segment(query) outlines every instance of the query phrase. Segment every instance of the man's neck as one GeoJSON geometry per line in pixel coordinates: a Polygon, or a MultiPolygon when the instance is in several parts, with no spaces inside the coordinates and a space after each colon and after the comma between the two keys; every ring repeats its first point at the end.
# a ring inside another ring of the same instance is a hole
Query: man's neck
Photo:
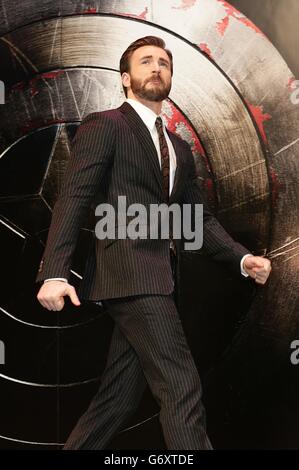
{"type": "Polygon", "coordinates": [[[144,100],[136,96],[132,93],[128,93],[127,99],[128,98],[137,101],[150,109],[156,114],[158,115],[161,113],[162,105],[162,101],[160,102],[156,102],[152,101],[144,100]]]}

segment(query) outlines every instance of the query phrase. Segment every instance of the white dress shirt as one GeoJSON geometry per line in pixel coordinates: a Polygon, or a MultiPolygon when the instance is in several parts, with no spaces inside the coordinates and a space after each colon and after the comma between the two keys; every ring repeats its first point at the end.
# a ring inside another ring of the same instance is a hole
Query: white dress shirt
{"type": "MultiPolygon", "coordinates": [[[[156,149],[159,161],[160,167],[161,169],[161,156],[159,140],[158,132],[155,125],[155,122],[158,116],[158,115],[149,108],[138,101],[131,99],[125,100],[130,104],[145,124],[149,131],[156,149]]],[[[169,151],[170,174],[169,175],[169,194],[170,196],[173,187],[176,168],[177,166],[176,159],[176,155],[171,141],[170,140],[166,130],[165,125],[162,118],[164,136],[165,136],[169,151]]],[[[240,266],[242,275],[248,278],[248,274],[244,271],[243,266],[243,262],[246,257],[251,255],[246,254],[241,260],[240,266]]],[[[51,278],[46,280],[43,282],[47,282],[53,280],[58,280],[68,282],[68,280],[64,278],[51,278]]]]}
{"type": "MultiPolygon", "coordinates": [[[[132,99],[127,99],[127,101],[133,108],[137,113],[144,123],[148,129],[150,133],[156,149],[158,156],[160,167],[161,169],[161,156],[159,140],[158,132],[155,123],[158,115],[149,108],[137,101],[132,99]]],[[[168,146],[169,152],[170,173],[169,174],[169,196],[171,192],[173,187],[176,168],[176,157],[174,149],[166,130],[165,125],[162,118],[163,128],[163,132],[168,146]]]]}

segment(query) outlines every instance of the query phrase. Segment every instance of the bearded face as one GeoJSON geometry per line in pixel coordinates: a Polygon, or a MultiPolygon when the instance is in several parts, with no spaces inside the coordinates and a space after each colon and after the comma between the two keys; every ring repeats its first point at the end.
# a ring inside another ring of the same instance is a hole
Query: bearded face
{"type": "Polygon", "coordinates": [[[131,89],[134,95],[144,100],[151,101],[160,102],[168,97],[171,87],[171,79],[165,79],[160,76],[160,74],[156,73],[149,77],[145,79],[137,79],[131,72],[130,79],[131,89]]]}
{"type": "Polygon", "coordinates": [[[143,46],[135,50],[132,54],[129,63],[129,70],[123,73],[122,78],[123,86],[127,88],[128,96],[135,97],[135,99],[147,102],[161,102],[168,97],[171,88],[172,76],[172,63],[166,51],[162,48],[149,45],[147,46],[143,46]]]}

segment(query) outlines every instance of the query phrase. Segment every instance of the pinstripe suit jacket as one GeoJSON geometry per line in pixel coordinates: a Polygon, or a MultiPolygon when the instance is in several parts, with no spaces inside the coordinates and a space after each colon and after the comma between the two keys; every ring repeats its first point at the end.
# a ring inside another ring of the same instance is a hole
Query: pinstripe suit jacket
{"type": "MultiPolygon", "coordinates": [[[[150,204],[159,204],[164,203],[161,172],[155,147],[149,132],[141,119],[132,107],[126,102],[117,109],[90,114],[82,122],[73,140],[71,155],[60,194],[55,206],[45,251],[40,265],[37,281],[55,277],[69,277],[69,272],[78,235],[84,216],[91,206],[105,201],[117,209],[118,195],[126,196],[127,207],[133,203],[139,203],[148,208],[150,204]]],[[[90,249],[83,278],[78,294],[83,298],[95,300],[144,294],[170,294],[173,290],[173,281],[171,267],[169,261],[169,241],[164,239],[153,240],[147,239],[109,239],[99,240],[94,235],[94,244],[90,249]]],[[[177,167],[169,203],[202,203],[201,191],[199,187],[192,153],[189,145],[174,134],[168,132],[176,153],[177,167]]],[[[204,250],[216,260],[228,263],[240,276],[240,260],[248,251],[232,239],[208,210],[204,208],[204,250]]]]}

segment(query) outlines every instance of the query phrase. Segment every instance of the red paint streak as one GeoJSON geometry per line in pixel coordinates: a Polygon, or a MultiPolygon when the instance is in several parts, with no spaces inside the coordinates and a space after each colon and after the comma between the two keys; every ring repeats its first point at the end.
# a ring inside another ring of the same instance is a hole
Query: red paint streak
{"type": "Polygon", "coordinates": [[[58,71],[56,71],[44,73],[40,74],[39,77],[41,79],[54,79],[58,76],[64,74],[64,71],[60,70],[58,71]]]}
{"type": "Polygon", "coordinates": [[[145,7],[144,11],[139,14],[138,17],[138,18],[143,19],[145,20],[146,18],[146,16],[148,12],[148,7],[145,7]]]}
{"type": "Polygon", "coordinates": [[[146,20],[146,16],[148,13],[148,7],[145,7],[144,11],[143,11],[138,15],[130,13],[121,13],[115,12],[115,14],[122,16],[131,17],[137,19],[139,19],[146,20]]]}
{"type": "MultiPolygon", "coordinates": [[[[47,72],[36,76],[29,81],[29,90],[30,94],[32,97],[38,94],[39,92],[37,85],[38,81],[46,79],[56,79],[57,76],[64,74],[64,71],[60,70],[59,71],[47,72]]],[[[14,93],[20,91],[24,92],[26,86],[26,82],[24,80],[23,82],[19,82],[15,84],[11,87],[10,93],[14,93]]]]}
{"type": "Polygon", "coordinates": [[[32,97],[36,96],[39,92],[37,85],[38,77],[35,77],[29,81],[29,86],[30,94],[32,97]]]}
{"type": "Polygon", "coordinates": [[[215,200],[215,189],[213,180],[210,178],[206,178],[204,181],[204,188],[206,193],[207,193],[209,201],[213,203],[215,200]]]}
{"type": "Polygon", "coordinates": [[[167,123],[167,127],[171,132],[176,133],[177,133],[177,125],[183,121],[186,126],[187,122],[183,115],[180,112],[173,104],[170,100],[168,103],[170,107],[171,111],[171,117],[168,117],[170,116],[164,114],[164,118],[166,119],[167,123]]]}
{"type": "Polygon", "coordinates": [[[269,120],[273,118],[270,114],[264,113],[263,108],[263,106],[254,106],[247,102],[247,104],[254,119],[257,124],[258,127],[261,135],[265,143],[267,143],[267,139],[266,134],[264,128],[264,122],[269,120]]]}
{"type": "Polygon", "coordinates": [[[171,116],[164,114],[164,117],[167,123],[167,127],[169,130],[188,142],[194,155],[196,155],[196,158],[201,158],[206,168],[209,173],[211,172],[210,165],[204,149],[198,137],[190,123],[179,110],[175,107],[171,101],[168,101],[169,106],[171,111],[171,116]]]}
{"type": "Polygon", "coordinates": [[[231,17],[242,23],[248,27],[252,29],[257,33],[264,35],[264,33],[251,21],[234,7],[225,1],[223,0],[216,0],[225,8],[226,14],[221,20],[216,23],[216,27],[219,34],[223,36],[229,24],[229,21],[231,17]]]}
{"type": "Polygon", "coordinates": [[[205,181],[205,185],[208,191],[212,191],[214,187],[214,184],[212,179],[208,178],[205,181]]]}
{"type": "Polygon", "coordinates": [[[196,152],[205,158],[205,153],[204,149],[201,144],[201,143],[189,122],[177,108],[173,104],[170,100],[168,103],[171,109],[171,117],[164,115],[167,122],[167,127],[170,131],[175,133],[184,139],[183,132],[178,132],[178,125],[181,124],[185,129],[187,134],[192,135],[191,139],[188,139],[191,146],[192,150],[196,152]]]}
{"type": "Polygon", "coordinates": [[[200,43],[199,46],[200,49],[204,52],[212,59],[213,59],[212,54],[210,49],[206,43],[200,43]]]}
{"type": "Polygon", "coordinates": [[[194,142],[194,147],[199,154],[203,157],[205,158],[205,163],[207,163],[205,152],[203,147],[199,139],[195,135],[194,142]]]}
{"type": "Polygon", "coordinates": [[[63,123],[65,123],[65,119],[54,119],[56,120],[51,119],[47,120],[37,119],[37,120],[27,123],[24,124],[20,129],[20,135],[24,135],[37,129],[46,126],[54,124],[63,123]]]}
{"type": "Polygon", "coordinates": [[[283,187],[283,185],[280,181],[276,172],[273,168],[270,168],[271,188],[272,203],[274,207],[275,207],[280,193],[283,187]]]}
{"type": "Polygon", "coordinates": [[[294,91],[296,88],[296,83],[295,85],[296,78],[293,76],[289,78],[288,82],[287,87],[290,92],[294,91]]]}
{"type": "Polygon", "coordinates": [[[182,1],[181,5],[176,7],[172,7],[172,9],[185,10],[187,10],[193,7],[195,4],[197,0],[182,0],[182,1]]]}
{"type": "Polygon", "coordinates": [[[216,23],[216,27],[218,32],[219,32],[221,36],[223,36],[229,24],[229,16],[226,16],[220,21],[216,23]]]}
{"type": "MultiPolygon", "coordinates": [[[[210,165],[204,150],[200,141],[198,137],[193,128],[188,120],[174,105],[171,101],[167,101],[170,108],[170,117],[168,113],[163,116],[167,123],[167,128],[172,132],[176,134],[184,140],[188,141],[191,148],[193,154],[196,159],[202,159],[206,169],[208,173],[211,173],[210,165]]],[[[212,205],[215,203],[215,190],[213,180],[210,178],[205,178],[202,184],[203,188],[207,195],[208,199],[212,205]]]]}
{"type": "Polygon", "coordinates": [[[97,13],[97,8],[95,7],[90,7],[82,11],[82,14],[93,14],[97,13]]]}
{"type": "Polygon", "coordinates": [[[64,72],[60,70],[61,71],[56,71],[43,73],[37,76],[30,80],[29,85],[30,89],[30,93],[32,97],[36,96],[39,92],[38,88],[37,87],[37,82],[41,80],[50,79],[55,79],[60,75],[64,73],[64,72]]]}
{"type": "MultiPolygon", "coordinates": [[[[42,73],[33,78],[29,81],[29,92],[31,96],[36,96],[39,92],[38,88],[37,87],[37,83],[41,80],[47,80],[56,79],[59,75],[63,75],[65,71],[61,70],[57,70],[53,72],[48,72],[42,73]]],[[[12,86],[9,93],[11,94],[16,92],[21,91],[23,92],[27,86],[26,82],[25,81],[23,82],[19,82],[12,86]]]]}

